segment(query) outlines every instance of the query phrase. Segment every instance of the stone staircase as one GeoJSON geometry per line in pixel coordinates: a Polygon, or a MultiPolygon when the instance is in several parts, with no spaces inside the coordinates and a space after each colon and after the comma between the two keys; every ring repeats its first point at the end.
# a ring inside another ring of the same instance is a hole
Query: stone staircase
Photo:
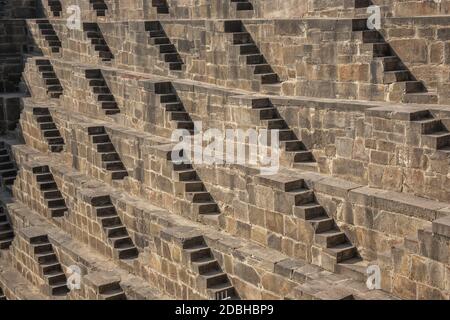
{"type": "Polygon", "coordinates": [[[98,54],[99,58],[104,62],[111,61],[114,57],[109,47],[106,42],[100,29],[97,23],[83,23],[83,29],[87,37],[90,41],[94,49],[98,54]]]}
{"type": "Polygon", "coordinates": [[[42,37],[44,37],[45,41],[47,45],[50,49],[52,53],[59,53],[62,46],[61,42],[52,25],[49,20],[36,20],[36,23],[39,29],[39,31],[42,37]]]}
{"type": "Polygon", "coordinates": [[[46,90],[47,95],[51,98],[59,99],[63,93],[63,89],[50,61],[45,59],[36,59],[36,64],[39,72],[45,84],[46,90]]]}
{"type": "Polygon", "coordinates": [[[118,154],[107,133],[104,126],[97,126],[88,128],[88,133],[91,138],[91,141],[95,147],[96,150],[100,156],[103,169],[110,172],[113,180],[121,180],[128,176],[128,173],[118,154]]]}
{"type": "Polygon", "coordinates": [[[285,121],[280,115],[269,99],[263,98],[265,99],[256,99],[252,100],[252,108],[254,112],[256,112],[261,122],[267,126],[268,130],[279,130],[280,147],[285,153],[290,164],[299,163],[315,163],[312,152],[307,150],[306,146],[299,140],[293,131],[289,127],[285,121]]]}
{"type": "Polygon", "coordinates": [[[198,273],[197,284],[200,289],[206,291],[210,299],[215,300],[239,300],[235,289],[228,278],[227,274],[223,272],[218,262],[202,236],[186,239],[183,245],[183,252],[186,256],[188,261],[190,261],[190,265],[194,272],[198,273]]]}
{"type": "Polygon", "coordinates": [[[105,272],[94,271],[90,273],[84,277],[83,281],[89,285],[88,291],[94,291],[97,300],[128,300],[123,290],[120,285],[120,278],[118,279],[112,275],[105,272]]]}
{"type": "MultiPolygon", "coordinates": [[[[300,180],[296,183],[285,186],[285,191],[295,197],[294,215],[299,218],[308,222],[314,231],[314,235],[313,244],[317,246],[327,255],[331,257],[331,266],[321,265],[334,270],[331,271],[336,272],[339,264],[345,263],[340,266],[342,273],[345,273],[345,268],[365,272],[365,268],[358,269],[361,265],[365,265],[362,259],[359,258],[356,247],[350,242],[345,233],[341,231],[332,218],[328,216],[324,207],[319,204],[313,191],[307,188],[304,181],[300,180]]],[[[356,272],[356,278],[362,275],[356,272]]],[[[325,261],[322,256],[322,263],[325,261]]]]}
{"type": "Polygon", "coordinates": [[[61,17],[62,10],[62,6],[61,1],[57,0],[48,0],[48,5],[53,15],[53,17],[61,17]]]}
{"type": "Polygon", "coordinates": [[[251,68],[255,78],[263,85],[279,85],[280,81],[279,77],[273,70],[261,52],[242,22],[243,21],[238,20],[234,21],[225,21],[225,33],[232,33],[232,38],[233,44],[238,50],[240,57],[244,64],[251,68]]]}
{"type": "Polygon", "coordinates": [[[38,124],[42,134],[46,141],[51,152],[62,152],[64,148],[64,140],[55,124],[48,108],[43,108],[37,107],[33,109],[33,114],[38,124]]]}
{"type": "Polygon", "coordinates": [[[118,259],[136,259],[139,253],[117,213],[109,195],[102,196],[98,196],[92,197],[90,201],[92,206],[93,206],[97,217],[110,244],[111,244],[118,259]]]}
{"type": "MultiPolygon", "coordinates": [[[[192,210],[190,218],[195,221],[201,220],[200,221],[206,224],[217,226],[220,224],[220,218],[221,214],[218,206],[199,177],[196,171],[190,163],[185,163],[177,164],[171,160],[172,152],[170,151],[167,155],[168,161],[170,162],[173,169],[173,179],[181,184],[180,189],[184,194],[185,199],[193,204],[192,210]]],[[[179,151],[181,155],[185,151],[179,151]]]]}
{"type": "Polygon", "coordinates": [[[9,150],[6,148],[5,144],[2,140],[0,143],[0,175],[1,187],[6,190],[11,191],[11,186],[12,186],[17,175],[17,169],[14,162],[11,158],[9,150]]]}
{"type": "Polygon", "coordinates": [[[434,104],[438,102],[438,97],[436,93],[428,91],[423,82],[417,80],[414,76],[408,69],[389,44],[385,40],[379,31],[367,29],[367,19],[355,19],[353,22],[353,28],[354,32],[361,33],[361,38],[363,43],[371,47],[373,51],[373,56],[376,62],[380,62],[383,67],[383,83],[392,86],[400,86],[403,93],[402,102],[411,103],[434,104]]]}
{"type": "Polygon", "coordinates": [[[232,4],[233,5],[235,6],[237,11],[244,11],[253,10],[253,4],[248,0],[230,0],[232,4]]]}
{"type": "Polygon", "coordinates": [[[100,69],[85,70],[85,77],[89,82],[89,86],[95,97],[96,101],[101,102],[101,107],[104,111],[106,115],[113,115],[121,112],[118,107],[114,97],[111,92],[106,82],[100,69]]]}
{"type": "Polygon", "coordinates": [[[53,175],[50,171],[49,167],[46,165],[44,166],[39,166],[32,168],[32,172],[42,196],[45,204],[50,212],[50,216],[53,218],[59,217],[63,217],[68,210],[66,203],[54,179],[53,175]]]}
{"type": "Polygon", "coordinates": [[[430,111],[423,111],[414,114],[414,118],[412,120],[414,124],[419,126],[419,131],[421,135],[422,147],[429,148],[433,150],[438,150],[450,154],[450,130],[449,132],[450,120],[448,119],[436,119],[430,111]]]}
{"type": "Polygon", "coordinates": [[[159,49],[160,59],[169,65],[169,70],[176,71],[181,71],[183,68],[183,61],[174,44],[172,44],[159,21],[152,21],[146,23],[145,28],[149,33],[151,43],[159,49]]]}
{"type": "Polygon", "coordinates": [[[3,206],[0,206],[0,249],[8,249],[10,246],[14,238],[14,232],[12,228],[11,224],[5,210],[3,206]]]}
{"type": "Polygon", "coordinates": [[[152,0],[152,6],[156,8],[157,10],[157,14],[169,14],[169,7],[167,1],[168,0],[152,0]]]}
{"type": "Polygon", "coordinates": [[[155,92],[159,98],[161,106],[163,107],[167,116],[167,120],[171,123],[173,123],[173,129],[181,129],[188,130],[192,135],[194,132],[194,124],[188,112],[187,113],[183,104],[179,98],[175,89],[172,84],[167,82],[165,83],[161,83],[156,85],[155,92]]]}
{"type": "Polygon", "coordinates": [[[100,17],[106,16],[106,12],[108,9],[108,8],[104,0],[89,0],[90,4],[92,8],[96,13],[97,16],[100,17]]]}
{"type": "Polygon", "coordinates": [[[66,296],[69,291],[67,284],[67,279],[60,264],[47,235],[42,235],[38,236],[30,237],[30,244],[33,250],[35,261],[39,264],[41,272],[49,287],[49,294],[56,296],[66,296]]]}

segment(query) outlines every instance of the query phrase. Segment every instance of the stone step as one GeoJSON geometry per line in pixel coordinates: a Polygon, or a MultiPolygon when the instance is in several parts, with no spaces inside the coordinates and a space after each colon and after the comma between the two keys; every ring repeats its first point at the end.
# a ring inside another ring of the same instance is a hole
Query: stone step
{"type": "Polygon", "coordinates": [[[134,245],[130,237],[128,236],[122,236],[118,237],[113,237],[109,238],[112,243],[114,248],[117,249],[129,249],[133,247],[134,247],[134,245]]]}
{"type": "Polygon", "coordinates": [[[236,2],[236,10],[239,11],[249,11],[254,9],[253,6],[253,4],[249,2],[236,2]]]}
{"type": "Polygon", "coordinates": [[[324,251],[329,254],[335,258],[337,263],[340,263],[349,259],[354,258],[357,252],[355,246],[348,242],[342,244],[340,244],[331,248],[325,248],[324,251]]]}
{"type": "Polygon", "coordinates": [[[111,176],[113,180],[121,180],[128,176],[128,172],[126,170],[123,170],[119,171],[111,171],[111,176]]]}
{"type": "Polygon", "coordinates": [[[35,256],[39,264],[51,264],[59,262],[57,260],[56,254],[52,251],[51,252],[45,253],[36,254],[35,256]]]}
{"type": "Polygon", "coordinates": [[[194,192],[205,191],[205,187],[203,183],[200,181],[186,181],[185,183],[184,181],[185,187],[185,192],[194,192]]]}
{"type": "Polygon", "coordinates": [[[400,82],[407,81],[411,80],[411,75],[409,71],[405,70],[399,70],[395,71],[390,71],[384,72],[383,79],[383,83],[386,84],[391,84],[396,82],[400,82]]]}
{"type": "Polygon", "coordinates": [[[311,219],[307,219],[307,220],[312,226],[316,233],[322,233],[331,230],[333,230],[335,226],[334,221],[334,220],[326,215],[320,215],[322,216],[315,217],[311,219]]]}
{"type": "Polygon", "coordinates": [[[102,164],[103,168],[109,171],[118,171],[124,170],[126,169],[122,162],[120,161],[103,161],[102,164]]]}
{"type": "Polygon", "coordinates": [[[288,129],[288,127],[286,123],[283,119],[270,119],[266,120],[261,120],[262,123],[266,126],[268,130],[279,129],[288,129]]]}
{"type": "Polygon", "coordinates": [[[372,47],[374,57],[379,57],[392,56],[392,50],[388,43],[382,42],[378,43],[374,43],[369,45],[372,47]]]}
{"type": "Polygon", "coordinates": [[[326,215],[326,213],[323,207],[319,204],[315,202],[310,202],[312,203],[306,203],[301,205],[294,208],[294,215],[302,219],[307,220],[316,219],[320,217],[322,217],[326,215]]]}
{"type": "Polygon", "coordinates": [[[266,61],[263,55],[258,53],[259,54],[252,54],[244,56],[245,60],[246,60],[246,64],[251,65],[265,64],[266,62],[266,61]]]}
{"type": "Polygon", "coordinates": [[[159,52],[162,53],[175,53],[177,52],[176,47],[172,44],[160,44],[158,45],[159,49],[159,52]]]}
{"type": "Polygon", "coordinates": [[[287,151],[285,155],[286,158],[288,162],[292,164],[301,163],[309,163],[314,164],[314,158],[312,152],[307,150],[302,150],[304,151],[287,151]]]}
{"type": "Polygon", "coordinates": [[[210,248],[205,244],[202,244],[194,246],[185,249],[185,250],[189,256],[191,262],[201,261],[213,257],[210,248]]]}
{"type": "Polygon", "coordinates": [[[402,61],[396,56],[388,56],[384,57],[380,57],[384,67],[384,71],[390,71],[403,70],[406,68],[405,67],[402,61]]]}
{"type": "Polygon", "coordinates": [[[48,273],[46,276],[49,284],[52,285],[56,285],[63,282],[67,282],[67,279],[64,273],[62,272],[51,272],[53,273],[48,273]]]}
{"type": "Polygon", "coordinates": [[[332,229],[320,233],[316,233],[314,237],[314,239],[315,243],[316,243],[322,247],[327,248],[332,248],[347,241],[345,234],[341,231],[337,229],[332,229]]]}
{"type": "Polygon", "coordinates": [[[111,204],[104,204],[106,205],[96,206],[95,205],[96,214],[98,217],[105,218],[118,217],[117,214],[115,207],[111,204]]]}
{"type": "Polygon", "coordinates": [[[175,71],[179,71],[183,69],[183,63],[181,62],[170,62],[169,65],[169,69],[175,71]]]}
{"type": "Polygon", "coordinates": [[[280,82],[279,79],[278,75],[274,73],[266,73],[264,74],[255,74],[255,77],[259,79],[261,82],[261,84],[275,84],[280,82]]]}
{"type": "Polygon", "coordinates": [[[40,264],[40,267],[44,275],[49,274],[53,272],[62,272],[62,270],[61,266],[59,262],[51,262],[49,263],[44,263],[40,264]]]}
{"type": "Polygon", "coordinates": [[[205,257],[207,258],[196,260],[198,261],[192,262],[192,266],[194,270],[200,274],[204,274],[215,270],[220,270],[220,268],[217,261],[214,257],[205,257]]]}
{"type": "Polygon", "coordinates": [[[242,55],[249,55],[260,54],[259,48],[253,43],[249,44],[244,44],[238,45],[239,49],[239,53],[242,55]]]}
{"type": "Polygon", "coordinates": [[[13,238],[14,237],[14,233],[13,230],[0,230],[0,240],[9,240],[13,238]]]}
{"type": "Polygon", "coordinates": [[[434,93],[426,92],[423,93],[408,93],[404,95],[403,100],[404,103],[429,104],[437,104],[439,101],[438,95],[434,93]]]}
{"type": "Polygon", "coordinates": [[[120,226],[111,226],[105,227],[105,231],[108,238],[127,236],[128,236],[128,233],[126,229],[123,225],[118,225],[120,226]]]}
{"type": "Polygon", "coordinates": [[[170,44],[170,39],[165,36],[161,36],[163,37],[154,37],[149,39],[149,43],[153,45],[170,44]]]}
{"type": "Polygon", "coordinates": [[[253,69],[253,73],[257,75],[261,75],[274,74],[272,69],[270,65],[266,64],[256,64],[251,66],[253,69]]]}
{"type": "Polygon", "coordinates": [[[187,112],[179,111],[172,111],[174,112],[170,112],[170,120],[175,121],[179,120],[184,121],[190,121],[190,117],[188,113],[187,112]]]}
{"type": "Polygon", "coordinates": [[[117,290],[112,290],[109,292],[101,294],[102,298],[105,300],[125,300],[127,299],[125,294],[122,289],[115,289],[117,290]]]}
{"type": "Polygon", "coordinates": [[[251,36],[248,32],[235,32],[237,33],[233,33],[233,43],[234,45],[249,44],[253,44],[254,42],[251,36]]]}
{"type": "Polygon", "coordinates": [[[52,218],[53,217],[60,217],[64,216],[67,211],[68,213],[68,208],[64,205],[65,206],[51,208],[50,210],[52,218]]]}
{"type": "Polygon", "coordinates": [[[446,147],[450,145],[450,132],[448,131],[438,131],[440,132],[435,132],[431,134],[423,135],[422,136],[422,145],[429,148],[434,149],[440,149],[446,147]]]}
{"type": "Polygon", "coordinates": [[[11,231],[11,227],[9,222],[7,221],[0,221],[0,231],[11,231]]]}
{"type": "Polygon", "coordinates": [[[294,151],[305,151],[306,148],[302,142],[298,140],[283,140],[285,141],[280,141],[280,147],[285,150],[289,152],[294,151]]]}
{"type": "Polygon", "coordinates": [[[205,191],[200,191],[196,192],[188,192],[185,194],[186,200],[196,203],[210,203],[212,200],[212,198],[209,192],[205,191]]]}
{"type": "Polygon", "coordinates": [[[106,134],[91,135],[92,141],[94,144],[101,143],[106,143],[111,142],[110,138],[109,138],[108,134],[104,133],[106,134]]]}
{"type": "Polygon", "coordinates": [[[294,205],[297,206],[301,206],[312,202],[315,201],[315,196],[313,191],[308,189],[298,189],[296,190],[289,191],[288,190],[287,195],[295,197],[294,198],[294,205]]]}
{"type": "Polygon", "coordinates": [[[108,142],[104,143],[98,143],[96,144],[97,148],[97,151],[101,153],[115,152],[115,148],[113,144],[111,142],[108,142]]]}
{"type": "Polygon", "coordinates": [[[342,262],[341,262],[336,265],[336,272],[343,275],[348,276],[355,280],[363,282],[367,281],[367,269],[370,264],[360,258],[356,257],[357,258],[351,258],[342,262]]]}
{"type": "Polygon", "coordinates": [[[201,279],[205,282],[206,288],[210,288],[221,284],[225,284],[230,285],[227,275],[224,273],[219,269],[220,270],[215,270],[211,271],[208,273],[201,275],[201,279]]]}
{"type": "Polygon", "coordinates": [[[181,63],[183,62],[180,55],[177,53],[163,53],[162,56],[164,61],[170,63],[181,63]]]}
{"type": "Polygon", "coordinates": [[[160,103],[164,104],[171,103],[179,103],[179,100],[177,95],[172,93],[168,94],[161,94],[160,97],[160,103]]]}
{"type": "Polygon", "coordinates": [[[193,206],[193,211],[201,215],[205,214],[209,215],[210,214],[214,214],[218,213],[219,209],[217,204],[216,203],[211,201],[211,202],[198,203],[194,203],[193,206]]]}

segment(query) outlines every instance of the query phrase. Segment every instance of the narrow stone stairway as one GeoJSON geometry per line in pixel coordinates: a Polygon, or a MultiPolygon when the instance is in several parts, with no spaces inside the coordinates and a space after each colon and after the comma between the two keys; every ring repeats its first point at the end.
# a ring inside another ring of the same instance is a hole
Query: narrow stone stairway
{"type": "Polygon", "coordinates": [[[2,188],[8,191],[11,191],[11,188],[17,175],[17,169],[15,164],[11,157],[11,156],[3,141],[0,141],[0,172],[1,184],[2,188]]]}
{"type": "Polygon", "coordinates": [[[51,52],[56,53],[60,52],[60,50],[62,46],[61,42],[52,25],[49,20],[36,20],[36,23],[38,26],[41,36],[43,36],[46,42],[48,47],[50,47],[51,52]]]}
{"type": "MultiPolygon", "coordinates": [[[[213,199],[210,193],[206,190],[205,186],[199,177],[192,164],[188,163],[176,164],[170,159],[168,160],[172,163],[173,171],[173,179],[183,185],[185,199],[193,203],[192,217],[188,217],[194,220],[200,219],[204,223],[215,226],[219,225],[220,212],[217,204],[213,199]]],[[[168,158],[171,158],[171,152],[168,153],[168,158]]]]}
{"type": "Polygon", "coordinates": [[[334,259],[336,265],[336,269],[339,269],[339,264],[346,264],[340,266],[342,273],[356,271],[352,276],[357,277],[361,277],[361,272],[365,272],[365,270],[357,269],[366,264],[358,256],[356,247],[350,242],[345,233],[341,231],[332,218],[328,216],[325,209],[318,203],[313,191],[307,188],[303,181],[302,185],[291,185],[285,191],[295,196],[295,200],[294,215],[299,218],[308,222],[313,229],[315,234],[313,240],[316,245],[323,249],[323,251],[334,259]],[[356,269],[354,270],[346,270],[348,269],[356,269]]]}
{"type": "Polygon", "coordinates": [[[223,272],[218,262],[214,256],[211,250],[206,243],[203,237],[195,237],[188,239],[183,243],[183,248],[190,260],[192,269],[200,275],[197,281],[200,288],[204,290],[208,293],[210,299],[217,300],[235,300],[239,299],[235,289],[228,278],[227,274],[223,272]]]}
{"type": "Polygon", "coordinates": [[[133,259],[137,258],[139,253],[121,220],[111,200],[110,196],[106,195],[102,196],[96,196],[91,199],[91,204],[94,208],[98,219],[108,239],[119,259],[133,259]]]}
{"type": "Polygon", "coordinates": [[[38,187],[42,195],[44,200],[47,207],[50,212],[51,217],[62,217],[68,210],[66,203],[60,191],[48,166],[40,166],[38,167],[34,167],[32,171],[36,181],[38,187]]]}
{"type": "Polygon", "coordinates": [[[231,0],[232,4],[235,6],[237,11],[243,11],[252,10],[254,9],[252,3],[248,0],[231,0]]]}
{"type": "Polygon", "coordinates": [[[39,59],[35,60],[39,72],[41,76],[44,81],[46,88],[47,95],[51,98],[59,99],[63,93],[63,89],[50,61],[45,59],[39,59]]]}
{"type": "Polygon", "coordinates": [[[53,247],[46,235],[39,236],[31,237],[30,242],[34,253],[34,257],[37,262],[38,263],[43,275],[46,280],[49,287],[50,292],[49,293],[54,296],[65,296],[69,291],[67,284],[67,279],[64,273],[56,255],[53,249],[53,247]]]}
{"type": "Polygon", "coordinates": [[[307,150],[306,146],[298,139],[293,130],[291,130],[285,121],[280,115],[275,106],[271,103],[270,99],[264,99],[256,99],[252,100],[252,107],[254,111],[258,113],[258,116],[261,122],[267,126],[268,130],[279,130],[280,148],[285,151],[289,161],[293,163],[308,163],[315,162],[312,152],[307,150]]]}
{"type": "Polygon", "coordinates": [[[152,6],[156,8],[157,10],[157,14],[169,14],[169,7],[167,1],[168,0],[152,0],[152,6]]]}
{"type": "Polygon", "coordinates": [[[95,51],[97,52],[100,59],[105,62],[111,61],[114,57],[109,47],[106,42],[102,33],[97,23],[84,23],[83,26],[84,31],[87,37],[91,41],[91,45],[93,46],[95,51]]]}
{"type": "Polygon", "coordinates": [[[14,238],[14,232],[11,225],[5,210],[3,206],[0,206],[0,249],[8,249],[10,246],[14,238]]]}
{"type": "Polygon", "coordinates": [[[35,107],[37,108],[33,108],[33,114],[41,132],[47,143],[49,148],[49,151],[54,152],[62,152],[65,144],[63,139],[58,129],[55,124],[51,115],[48,108],[41,108],[35,107]]]}
{"type": "Polygon", "coordinates": [[[149,33],[152,45],[157,46],[159,51],[161,60],[169,65],[169,70],[176,71],[182,71],[184,63],[174,44],[172,44],[159,21],[152,21],[150,22],[146,22],[146,29],[149,33]]]}
{"type": "Polygon", "coordinates": [[[96,15],[99,17],[104,16],[106,16],[106,12],[108,9],[108,8],[104,0],[89,0],[89,1],[91,5],[92,9],[96,11],[96,15]]]}
{"type": "Polygon", "coordinates": [[[121,288],[119,283],[115,282],[109,285],[100,287],[99,290],[100,295],[103,300],[127,300],[125,293],[122,288],[121,288]]]}
{"type": "Polygon", "coordinates": [[[101,107],[104,111],[106,115],[112,115],[120,113],[120,109],[119,109],[114,97],[109,88],[100,69],[95,69],[85,70],[85,77],[89,82],[89,86],[94,95],[96,100],[101,104],[101,107]]]}
{"type": "Polygon", "coordinates": [[[113,180],[121,180],[128,176],[128,173],[118,154],[107,133],[103,125],[98,127],[92,127],[88,128],[88,133],[91,137],[93,143],[97,151],[100,155],[103,169],[104,169],[110,172],[113,180]]]}
{"type": "Polygon", "coordinates": [[[225,22],[225,32],[233,34],[233,45],[239,48],[239,53],[243,58],[245,62],[252,70],[255,78],[261,82],[261,84],[268,84],[272,85],[281,83],[279,77],[268,63],[249,33],[247,31],[241,20],[234,21],[229,21],[225,22]]]}
{"type": "Polygon", "coordinates": [[[423,111],[414,115],[417,116],[411,120],[415,123],[420,126],[421,138],[423,147],[427,147],[434,150],[437,150],[448,153],[450,154],[450,132],[448,128],[450,124],[450,120],[446,119],[441,120],[434,117],[430,111],[423,111]]]}
{"type": "Polygon", "coordinates": [[[436,93],[428,91],[423,82],[416,79],[392,48],[385,40],[378,30],[371,30],[367,28],[367,19],[353,19],[353,30],[356,32],[361,33],[362,43],[372,46],[374,57],[374,59],[382,62],[384,72],[383,83],[388,85],[397,84],[401,84],[403,87],[403,96],[402,101],[406,103],[412,103],[435,104],[438,98],[436,93]]]}
{"type": "Polygon", "coordinates": [[[175,89],[171,83],[162,83],[156,86],[155,91],[156,94],[159,95],[161,105],[165,110],[169,121],[173,121],[174,124],[173,129],[183,129],[187,130],[192,134],[194,134],[194,124],[188,113],[187,113],[183,104],[179,98],[177,94],[175,89]]]}
{"type": "Polygon", "coordinates": [[[51,13],[52,11],[53,17],[61,17],[62,10],[62,6],[61,1],[57,0],[48,0],[48,5],[50,8],[51,13]]]}

